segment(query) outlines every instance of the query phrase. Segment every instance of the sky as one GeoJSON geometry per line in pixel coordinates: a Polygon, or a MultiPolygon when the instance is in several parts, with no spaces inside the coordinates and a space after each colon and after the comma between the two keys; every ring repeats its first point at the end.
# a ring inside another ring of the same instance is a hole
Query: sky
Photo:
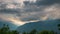
{"type": "Polygon", "coordinates": [[[0,0],[0,20],[10,22],[8,23],[12,23],[18,26],[23,25],[30,22],[34,22],[47,20],[60,19],[60,0],[0,0]]]}

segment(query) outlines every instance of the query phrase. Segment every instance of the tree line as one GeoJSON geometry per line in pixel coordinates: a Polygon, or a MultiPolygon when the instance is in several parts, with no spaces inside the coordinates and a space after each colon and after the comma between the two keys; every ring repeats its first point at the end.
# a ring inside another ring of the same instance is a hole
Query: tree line
{"type": "MultiPolygon", "coordinates": [[[[9,26],[5,24],[4,24],[2,28],[0,28],[0,34],[20,34],[18,31],[14,30],[10,30],[9,26]]],[[[21,34],[59,34],[57,32],[45,30],[39,32],[35,29],[33,30],[32,31],[28,33],[29,32],[24,32],[21,34]]],[[[59,31],[60,29],[60,24],[57,25],[58,29],[59,31]]]]}

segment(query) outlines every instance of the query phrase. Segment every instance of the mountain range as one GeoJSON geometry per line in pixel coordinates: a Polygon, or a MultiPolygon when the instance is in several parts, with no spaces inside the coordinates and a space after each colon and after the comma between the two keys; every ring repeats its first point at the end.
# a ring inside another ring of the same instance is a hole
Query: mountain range
{"type": "Polygon", "coordinates": [[[33,22],[27,23],[23,25],[18,27],[17,30],[19,32],[30,32],[31,30],[36,29],[38,31],[47,30],[51,31],[49,30],[58,32],[59,30],[58,31],[58,26],[56,25],[60,24],[60,19],[55,19],[57,20],[47,20],[43,21],[33,22]]]}

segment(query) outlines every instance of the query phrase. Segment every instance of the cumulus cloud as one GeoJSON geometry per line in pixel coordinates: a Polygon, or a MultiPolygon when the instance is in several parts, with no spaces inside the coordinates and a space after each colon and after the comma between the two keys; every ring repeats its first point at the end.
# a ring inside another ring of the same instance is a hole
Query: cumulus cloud
{"type": "Polygon", "coordinates": [[[59,4],[60,3],[59,0],[21,0],[21,1],[20,0],[6,0],[5,2],[4,0],[1,1],[1,0],[0,1],[1,3],[0,3],[0,18],[7,21],[9,21],[13,23],[18,25],[20,24],[20,25],[22,25],[28,22],[36,22],[36,21],[41,21],[41,20],[59,19],[60,18],[60,4],[59,4]],[[17,1],[17,2],[16,2],[17,1]],[[23,5],[22,4],[23,4],[23,5]],[[21,5],[22,5],[22,6],[21,5]]]}

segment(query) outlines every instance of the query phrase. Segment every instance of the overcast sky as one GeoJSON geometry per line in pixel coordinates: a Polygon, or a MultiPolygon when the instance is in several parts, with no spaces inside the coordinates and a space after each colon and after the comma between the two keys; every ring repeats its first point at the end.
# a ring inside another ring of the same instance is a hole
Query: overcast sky
{"type": "Polygon", "coordinates": [[[25,23],[34,22],[47,20],[58,19],[60,18],[60,0],[0,0],[0,20],[5,21],[9,22],[8,21],[10,22],[8,23],[12,23],[19,26],[25,24],[25,23]]]}

